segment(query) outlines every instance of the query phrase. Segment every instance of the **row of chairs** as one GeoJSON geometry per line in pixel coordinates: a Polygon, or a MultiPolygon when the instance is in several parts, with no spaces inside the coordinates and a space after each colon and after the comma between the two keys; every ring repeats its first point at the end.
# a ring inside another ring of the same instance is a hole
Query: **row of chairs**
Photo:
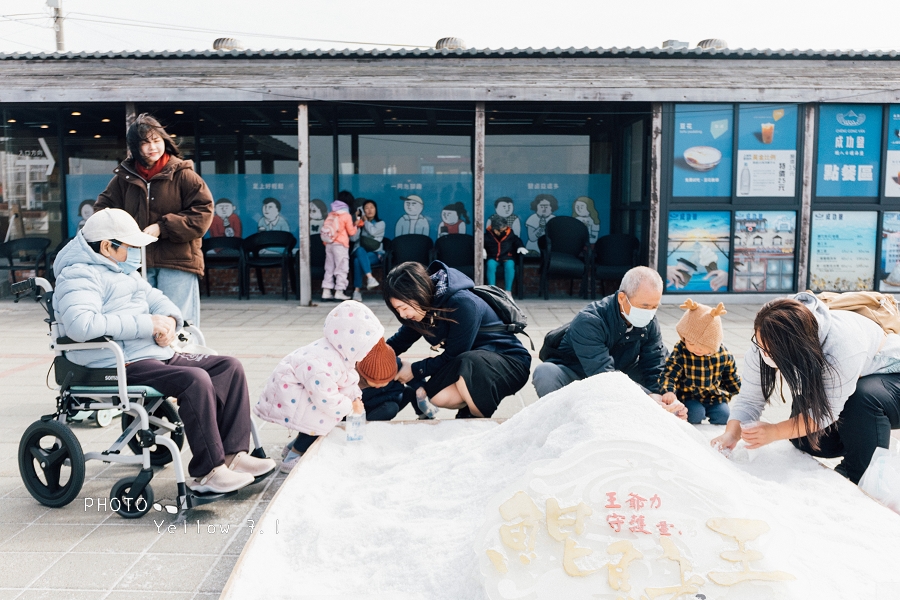
{"type": "Polygon", "coordinates": [[[51,257],[61,246],[53,253],[48,253],[48,248],[52,242],[49,238],[35,237],[29,237],[9,241],[4,243],[0,243],[0,273],[7,272],[11,275],[12,283],[17,283],[16,272],[33,271],[37,274],[43,273],[46,278],[50,276],[51,257]]]}
{"type": "Polygon", "coordinates": [[[237,271],[238,277],[239,298],[250,297],[250,270],[254,269],[260,293],[266,294],[262,271],[269,268],[278,268],[281,272],[282,296],[287,301],[289,287],[299,295],[294,269],[294,249],[298,241],[292,233],[281,231],[257,232],[245,238],[214,237],[202,239],[202,249],[205,265],[204,278],[207,295],[210,296],[210,270],[233,269],[237,271]]]}

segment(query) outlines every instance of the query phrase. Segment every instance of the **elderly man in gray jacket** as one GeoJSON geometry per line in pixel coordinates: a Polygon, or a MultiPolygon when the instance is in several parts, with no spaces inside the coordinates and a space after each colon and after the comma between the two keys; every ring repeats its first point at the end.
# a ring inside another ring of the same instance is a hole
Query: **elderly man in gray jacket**
{"type": "MultiPolygon", "coordinates": [[[[253,482],[254,478],[274,470],[276,464],[270,459],[259,459],[248,455],[250,431],[249,391],[241,363],[233,357],[178,354],[169,346],[182,319],[179,309],[158,290],[152,287],[135,271],[141,265],[140,248],[157,240],[142,232],[130,214],[118,209],[104,209],[91,216],[77,236],[61,250],[53,264],[57,279],[53,303],[60,334],[81,342],[108,335],[121,345],[125,358],[128,383],[152,386],[164,394],[177,398],[186,436],[193,454],[187,470],[195,480],[186,482],[196,492],[222,493],[236,490],[253,482]]],[[[93,368],[110,368],[116,366],[113,354],[102,350],[67,351],[67,358],[74,363],[93,368]]]]}

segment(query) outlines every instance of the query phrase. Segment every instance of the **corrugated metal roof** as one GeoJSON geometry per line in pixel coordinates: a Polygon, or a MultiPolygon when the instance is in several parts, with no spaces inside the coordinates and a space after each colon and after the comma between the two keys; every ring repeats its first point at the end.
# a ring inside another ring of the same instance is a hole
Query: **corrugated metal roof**
{"type": "Polygon", "coordinates": [[[898,58],[898,51],[868,50],[730,49],[718,50],[714,48],[708,49],[641,48],[572,48],[560,48],[464,49],[377,49],[309,50],[305,49],[269,50],[205,50],[33,53],[0,54],[0,60],[69,60],[126,58],[133,59],[232,59],[239,58],[262,59],[345,58],[529,58],[533,57],[624,58],[630,57],[655,58],[755,59],[768,59],[889,60],[898,58]]]}

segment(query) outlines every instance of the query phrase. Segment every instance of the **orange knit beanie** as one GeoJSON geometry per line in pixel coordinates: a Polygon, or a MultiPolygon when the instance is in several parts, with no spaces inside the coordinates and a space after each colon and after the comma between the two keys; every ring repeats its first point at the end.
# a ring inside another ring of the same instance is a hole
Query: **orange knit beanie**
{"type": "Polygon", "coordinates": [[[376,344],[363,359],[356,364],[356,369],[359,375],[363,378],[373,387],[380,387],[390,382],[396,376],[397,370],[397,364],[395,352],[382,338],[376,344]]]}
{"type": "Polygon", "coordinates": [[[688,298],[679,308],[687,310],[675,327],[682,339],[705,350],[710,354],[718,352],[723,340],[723,331],[720,316],[726,314],[723,303],[720,303],[714,308],[698,303],[688,298]]]}

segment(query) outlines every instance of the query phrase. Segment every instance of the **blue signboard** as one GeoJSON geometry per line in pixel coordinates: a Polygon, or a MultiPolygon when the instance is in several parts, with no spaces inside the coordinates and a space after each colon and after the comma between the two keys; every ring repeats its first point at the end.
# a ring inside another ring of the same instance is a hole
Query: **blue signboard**
{"type": "Polygon", "coordinates": [[[796,190],[798,105],[743,104],[739,106],[737,180],[737,197],[793,197],[796,190]]]}
{"type": "Polygon", "coordinates": [[[729,258],[731,250],[731,213],[727,211],[674,211],[669,213],[668,222],[667,267],[667,290],[681,292],[715,292],[728,291],[729,258]]]}
{"type": "Polygon", "coordinates": [[[93,207],[100,193],[104,191],[114,176],[111,174],[66,175],[66,184],[68,233],[68,237],[74,237],[84,224],[85,220],[93,214],[93,207]]]}
{"type": "Polygon", "coordinates": [[[732,184],[733,108],[727,104],[680,104],[675,106],[675,123],[673,169],[673,197],[731,197],[732,184]]]}
{"type": "Polygon", "coordinates": [[[882,105],[842,105],[821,105],[819,111],[817,180],[815,193],[819,197],[877,197],[879,192],[879,170],[882,129],[882,105]]]}
{"type": "Polygon", "coordinates": [[[890,105],[888,115],[886,148],[885,197],[900,197],[900,105],[890,105]]]}
{"type": "Polygon", "coordinates": [[[876,259],[875,255],[878,214],[874,211],[813,211],[812,218],[809,277],[810,287],[813,291],[856,291],[873,289],[873,277],[876,259]]]}

